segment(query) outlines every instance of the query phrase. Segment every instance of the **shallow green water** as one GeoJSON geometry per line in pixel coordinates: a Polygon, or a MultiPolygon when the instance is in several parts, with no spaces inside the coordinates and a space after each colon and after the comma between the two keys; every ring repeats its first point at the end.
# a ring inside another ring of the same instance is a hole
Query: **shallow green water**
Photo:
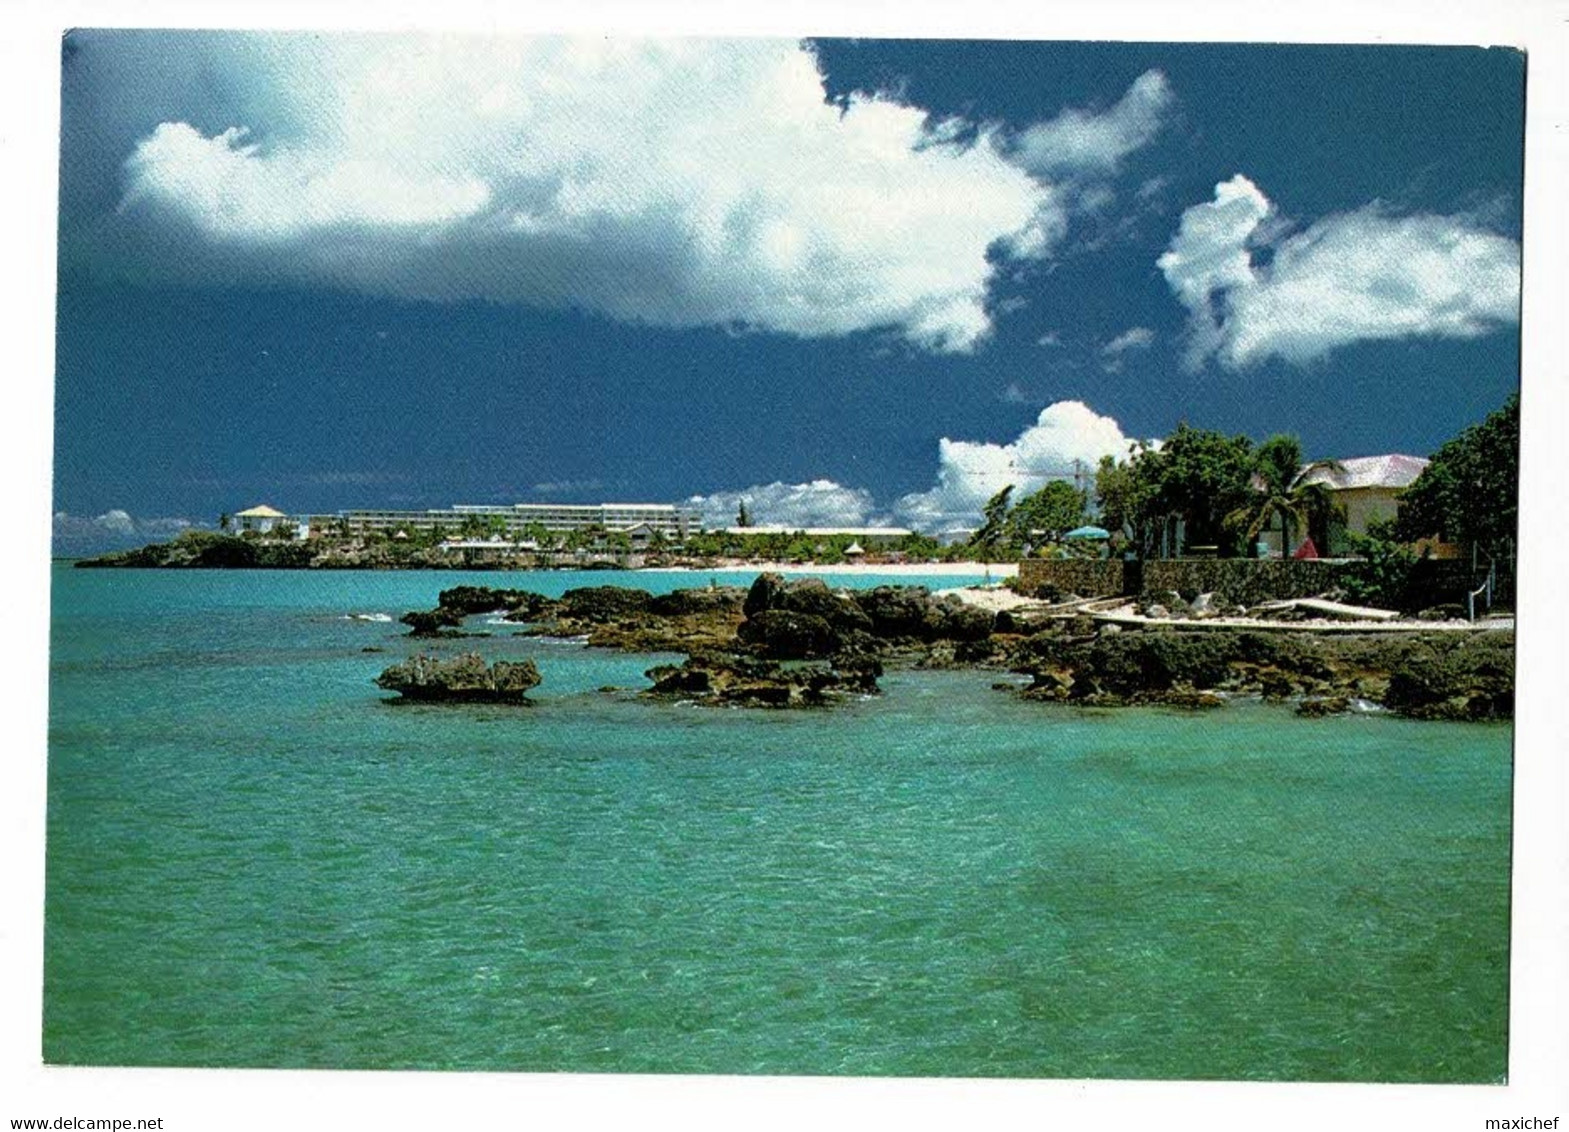
{"type": "MultiPolygon", "coordinates": [[[[993,689],[994,673],[892,673],[881,697],[813,713],[762,713],[647,704],[596,689],[640,686],[650,660],[504,636],[442,646],[536,657],[545,679],[532,709],[414,707],[388,703],[369,680],[409,650],[398,625],[345,619],[345,614],[422,608],[457,581],[559,590],[615,576],[56,571],[54,580],[44,1038],[48,1061],[83,1064],[436,1068],[660,1072],[1491,1081],[1505,1074],[1510,729],[1361,716],[1302,721],[1285,709],[1240,701],[1215,714],[1080,712],[1024,703],[993,689]]],[[[663,590],[708,579],[639,574],[630,583],[663,590]]]]}

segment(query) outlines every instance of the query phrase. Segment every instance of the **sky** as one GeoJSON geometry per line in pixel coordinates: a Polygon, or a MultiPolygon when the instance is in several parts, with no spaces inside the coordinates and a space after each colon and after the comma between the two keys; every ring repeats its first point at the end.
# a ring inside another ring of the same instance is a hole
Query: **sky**
{"type": "Polygon", "coordinates": [[[741,501],[762,524],[965,527],[1000,486],[1029,490],[1185,423],[1253,437],[1295,433],[1310,458],[1429,452],[1517,388],[1524,57],[1510,49],[859,40],[558,39],[77,31],[63,41],[54,511],[57,553],[149,542],[263,501],[292,513],[513,502],[684,502],[727,524],[741,501]]]}

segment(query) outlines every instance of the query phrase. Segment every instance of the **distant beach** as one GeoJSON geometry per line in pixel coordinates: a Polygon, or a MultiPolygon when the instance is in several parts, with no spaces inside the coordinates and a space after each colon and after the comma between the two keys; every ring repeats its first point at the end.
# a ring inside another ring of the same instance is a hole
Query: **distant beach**
{"type": "Polygon", "coordinates": [[[707,574],[743,571],[771,572],[801,575],[843,575],[905,577],[955,577],[970,578],[980,575],[988,575],[999,581],[1018,575],[1018,563],[945,562],[857,563],[828,564],[731,561],[726,560],[710,567],[666,566],[640,568],[637,573],[660,573],[707,574]]]}

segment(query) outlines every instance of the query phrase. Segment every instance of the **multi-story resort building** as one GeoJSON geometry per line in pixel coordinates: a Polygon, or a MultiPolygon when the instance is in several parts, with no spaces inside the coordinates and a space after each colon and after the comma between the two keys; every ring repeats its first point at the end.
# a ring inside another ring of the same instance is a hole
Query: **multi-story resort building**
{"type": "Polygon", "coordinates": [[[298,521],[302,538],[338,534],[356,537],[379,534],[391,537],[436,531],[453,538],[476,531],[520,540],[541,529],[553,535],[588,530],[609,534],[624,533],[638,541],[657,535],[674,543],[702,530],[700,513],[669,504],[639,504],[607,503],[595,505],[519,504],[508,505],[456,505],[450,508],[418,511],[357,509],[345,510],[332,515],[311,515],[298,521]]]}

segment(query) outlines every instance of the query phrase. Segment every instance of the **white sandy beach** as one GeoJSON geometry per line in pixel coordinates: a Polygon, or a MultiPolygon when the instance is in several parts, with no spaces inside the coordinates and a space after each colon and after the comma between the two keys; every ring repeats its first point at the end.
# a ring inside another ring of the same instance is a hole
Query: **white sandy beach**
{"type": "Polygon", "coordinates": [[[1018,563],[984,563],[962,562],[928,563],[862,563],[833,565],[813,564],[737,562],[722,562],[710,567],[645,567],[639,572],[706,574],[737,572],[773,572],[790,575],[855,575],[899,577],[971,577],[988,575],[998,581],[1017,576],[1018,563]]]}

